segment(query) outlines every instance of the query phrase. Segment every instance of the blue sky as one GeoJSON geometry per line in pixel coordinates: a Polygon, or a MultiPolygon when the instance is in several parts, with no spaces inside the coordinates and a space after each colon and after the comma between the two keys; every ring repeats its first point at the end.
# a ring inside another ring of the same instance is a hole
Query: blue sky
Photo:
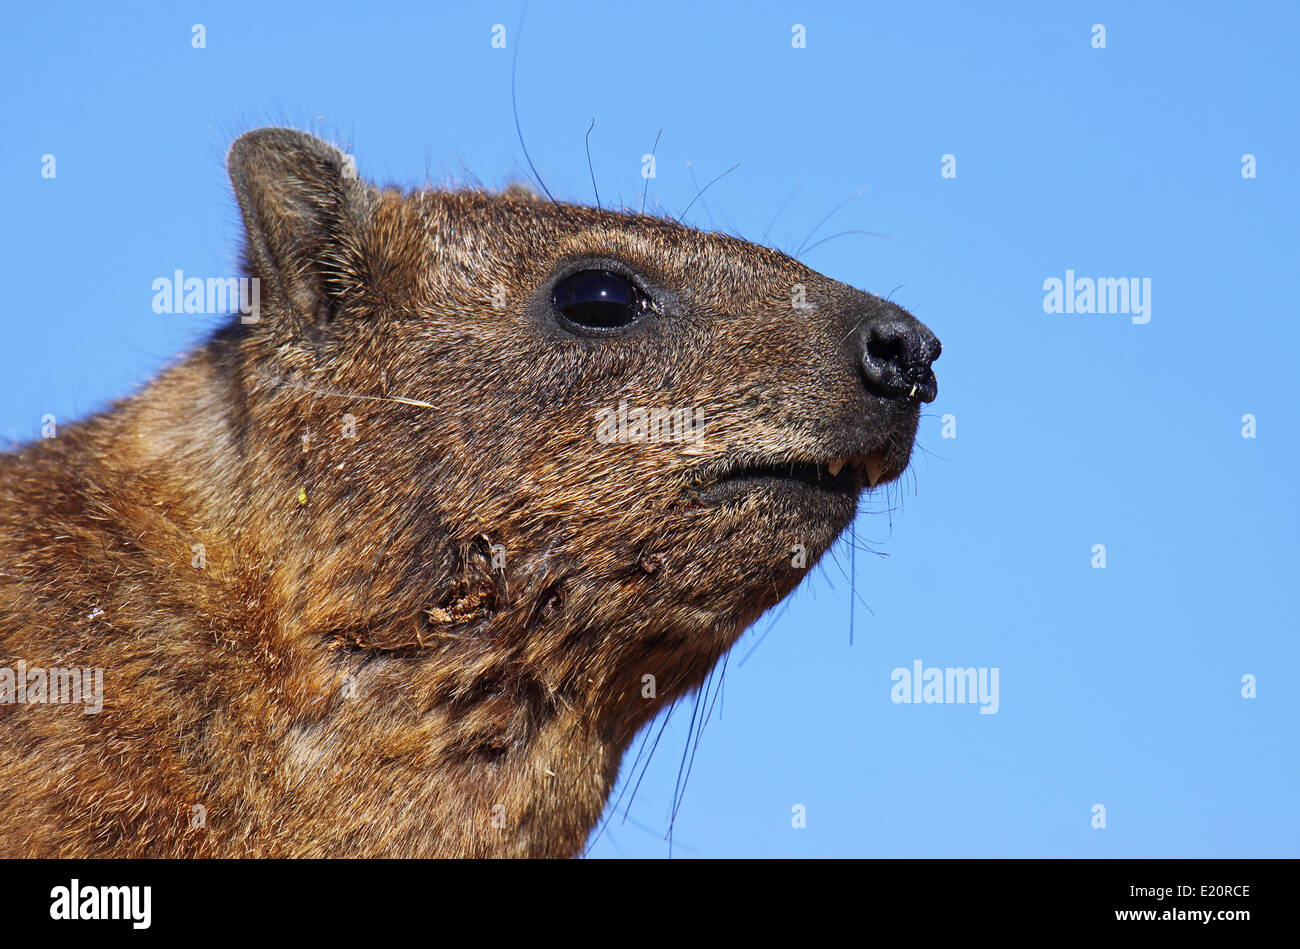
{"type": "MultiPolygon", "coordinates": [[[[1294,53],[1300,10],[1293,4],[659,3],[647,5],[532,4],[519,47],[519,115],[534,163],[557,198],[593,200],[583,138],[592,117],[591,160],[604,201],[641,194],[640,160],[662,128],[652,200],[680,212],[703,183],[740,161],[693,206],[688,220],[791,250],[840,202],[862,189],[813,238],[856,229],[806,253],[811,267],[904,304],[943,338],[939,396],[923,417],[913,468],[902,482],[864,502],[855,567],[858,602],[850,646],[847,546],[734,650],[673,823],[672,855],[1087,856],[1300,856],[1298,628],[1292,599],[1297,543],[1296,290],[1299,131],[1294,53]],[[892,670],[923,665],[999,669],[999,706],[892,703],[892,670]],[[1044,280],[1078,276],[1150,279],[1150,317],[1044,313],[1044,280]],[[806,26],[806,48],[792,48],[792,24],[806,26]],[[1242,438],[1244,414],[1256,416],[1257,438],[1242,438]],[[943,155],[955,156],[956,178],[941,177],[943,155]],[[1242,155],[1254,154],[1256,178],[1243,178],[1242,155]],[[1093,24],[1105,25],[1106,48],[1093,48],[1093,24]],[[1093,828],[1093,805],[1106,806],[1106,828],[1093,828]],[[1092,567],[1095,544],[1106,545],[1106,568],[1092,567]],[[1246,674],[1256,676],[1257,697],[1241,696],[1246,674]],[[955,416],[956,438],[943,438],[943,416],[955,416]]],[[[17,5],[3,36],[5,134],[0,156],[9,223],[0,233],[8,296],[0,361],[0,440],[32,439],[45,413],[72,420],[131,390],[214,327],[213,318],[154,314],[150,282],[161,274],[234,274],[240,228],[222,164],[231,139],[260,124],[295,124],[351,146],[363,176],[409,185],[470,172],[491,186],[524,176],[510,109],[510,69],[521,5],[220,3],[17,5]],[[491,48],[494,23],[507,25],[507,50],[491,48]],[[192,24],[206,27],[206,49],[191,47],[192,24]],[[43,155],[55,155],[57,177],[41,177],[43,155]]],[[[673,713],[624,819],[629,794],[590,853],[664,857],[690,706],[673,713]]]]}

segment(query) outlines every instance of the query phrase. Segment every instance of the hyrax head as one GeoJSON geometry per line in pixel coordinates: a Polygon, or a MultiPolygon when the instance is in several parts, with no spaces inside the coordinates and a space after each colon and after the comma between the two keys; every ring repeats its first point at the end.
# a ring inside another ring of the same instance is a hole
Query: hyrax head
{"type": "MultiPolygon", "coordinates": [[[[247,230],[249,268],[260,279],[261,319],[234,330],[252,438],[258,439],[288,498],[300,481],[309,493],[311,515],[330,526],[299,533],[334,563],[337,585],[365,583],[365,617],[374,642],[408,642],[406,635],[375,633],[375,626],[431,623],[444,632],[510,637],[526,653],[539,636],[588,651],[653,643],[713,657],[764,610],[789,592],[854,517],[861,492],[898,477],[908,463],[921,403],[935,399],[938,339],[899,307],[818,274],[777,251],[649,216],[547,202],[516,192],[381,190],[359,179],[339,150],[303,133],[267,128],[240,137],[230,152],[230,170],[247,230]]],[[[327,624],[358,622],[339,607],[327,624]]]]}

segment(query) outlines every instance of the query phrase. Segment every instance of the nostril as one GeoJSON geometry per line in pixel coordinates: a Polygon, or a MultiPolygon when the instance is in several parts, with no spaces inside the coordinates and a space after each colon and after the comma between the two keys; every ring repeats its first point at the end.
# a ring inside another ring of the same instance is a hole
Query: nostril
{"type": "Polygon", "coordinates": [[[860,334],[863,375],[868,388],[889,397],[918,398],[922,401],[932,401],[937,391],[937,384],[930,364],[938,358],[940,347],[938,339],[922,323],[903,313],[896,313],[870,321],[860,334]]]}
{"type": "Polygon", "coordinates": [[[903,368],[909,361],[907,341],[904,336],[892,329],[885,331],[873,329],[869,337],[867,345],[867,357],[869,361],[896,365],[903,368]]]}

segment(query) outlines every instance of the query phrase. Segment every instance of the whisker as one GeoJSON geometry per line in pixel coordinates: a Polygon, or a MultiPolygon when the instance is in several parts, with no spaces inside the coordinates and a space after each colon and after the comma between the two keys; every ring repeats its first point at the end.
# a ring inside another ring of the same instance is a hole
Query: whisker
{"type": "Polygon", "coordinates": [[[781,214],[789,204],[798,190],[799,186],[797,184],[790,192],[778,208],[768,224],[760,239],[759,243],[766,244],[768,236],[772,228],[781,214]]]}
{"type": "Polygon", "coordinates": [[[857,595],[856,588],[856,516],[850,524],[850,619],[849,638],[850,648],[854,643],[854,615],[855,599],[857,595]]]}
{"type": "MultiPolygon", "coordinates": [[[[656,831],[635,819],[629,819],[628,822],[638,829],[646,833],[654,836],[660,839],[664,839],[656,831]]],[[[677,846],[692,853],[699,853],[698,849],[678,841],[677,846]]]]}
{"type": "Polygon", "coordinates": [[[526,159],[535,179],[552,203],[556,203],[554,198],[537,171],[526,146],[522,133],[517,108],[516,80],[518,55],[522,37],[522,30],[527,8],[527,0],[525,1],[516,30],[514,52],[512,58],[511,81],[511,101],[513,117],[517,135],[526,159]]]}
{"type": "Polygon", "coordinates": [[[686,773],[672,813],[672,825],[675,825],[675,820],[683,800],[686,789],[704,729],[711,717],[713,708],[716,703],[726,671],[729,653],[722,658],[722,663],[718,678],[719,685],[713,692],[713,698],[708,700],[708,690],[713,677],[712,669],[703,693],[708,704],[705,716],[696,732],[696,738],[690,753],[690,760],[687,766],[686,773]]]}
{"type": "MultiPolygon", "coordinates": [[[[846,581],[850,581],[846,573],[836,553],[833,546],[827,553],[846,581]]],[[[850,583],[851,589],[851,595],[861,602],[864,608],[874,616],[874,612],[869,605],[857,592],[854,586],[850,583]]]]}
{"type": "MultiPolygon", "coordinates": [[[[712,680],[715,669],[711,663],[705,686],[697,690],[695,694],[691,719],[688,725],[688,730],[681,760],[676,778],[673,794],[673,805],[669,817],[669,827],[668,836],[670,840],[670,853],[671,851],[671,833],[676,814],[680,801],[683,773],[686,769],[687,760],[691,747],[691,737],[700,713],[700,705],[705,692],[712,680]]],[[[713,658],[716,662],[716,650],[713,658]]]]}
{"type": "Polygon", "coordinates": [[[846,230],[826,237],[807,247],[803,252],[810,252],[821,245],[839,237],[856,234],[877,237],[888,240],[897,240],[894,237],[887,235],[865,230],[846,230]]]}
{"type": "MultiPolygon", "coordinates": [[[[648,185],[650,177],[646,175],[643,189],[643,193],[641,209],[641,214],[645,214],[646,197],[648,193],[648,185]]],[[[662,134],[663,128],[661,127],[658,132],[650,154],[653,161],[657,150],[657,146],[660,140],[662,134]]]]}
{"type": "Polygon", "coordinates": [[[641,782],[644,777],[655,750],[670,718],[677,705],[676,698],[670,706],[657,735],[651,746],[649,754],[634,787],[623,817],[623,822],[628,821],[628,814],[633,803],[641,782]]]}
{"type": "Polygon", "coordinates": [[[864,186],[854,194],[845,199],[838,204],[817,223],[800,244],[792,256],[796,259],[798,259],[808,241],[820,228],[823,224],[842,208],[865,192],[867,186],[864,186]]]}
{"type": "Polygon", "coordinates": [[[680,216],[676,219],[676,223],[680,224],[683,218],[693,205],[712,185],[740,166],[741,162],[737,163],[713,179],[701,189],[687,206],[680,216]]]}
{"type": "Polygon", "coordinates": [[[745,656],[738,664],[738,668],[742,667],[753,654],[761,643],[777,624],[789,608],[792,600],[787,598],[776,613],[767,627],[758,638],[745,656]]]}
{"type": "MultiPolygon", "coordinates": [[[[692,161],[687,160],[685,163],[693,185],[697,190],[697,194],[702,194],[697,181],[692,161]]],[[[701,205],[705,213],[709,223],[710,229],[717,230],[713,220],[707,202],[701,200],[701,205]]]]}
{"type": "Polygon", "coordinates": [[[596,120],[594,115],[585,137],[586,152],[593,189],[596,199],[596,205],[598,209],[602,208],[593,168],[590,150],[590,135],[596,120]]]}

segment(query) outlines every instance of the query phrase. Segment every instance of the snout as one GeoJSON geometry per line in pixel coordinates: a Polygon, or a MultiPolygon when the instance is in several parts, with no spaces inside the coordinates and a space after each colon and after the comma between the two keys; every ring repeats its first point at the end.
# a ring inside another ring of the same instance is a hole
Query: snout
{"type": "Polygon", "coordinates": [[[884,397],[915,399],[921,402],[931,402],[937,397],[937,380],[931,365],[941,354],[941,344],[935,335],[923,324],[895,305],[884,302],[859,323],[857,330],[857,342],[860,349],[860,365],[864,383],[869,390],[884,397]]]}

